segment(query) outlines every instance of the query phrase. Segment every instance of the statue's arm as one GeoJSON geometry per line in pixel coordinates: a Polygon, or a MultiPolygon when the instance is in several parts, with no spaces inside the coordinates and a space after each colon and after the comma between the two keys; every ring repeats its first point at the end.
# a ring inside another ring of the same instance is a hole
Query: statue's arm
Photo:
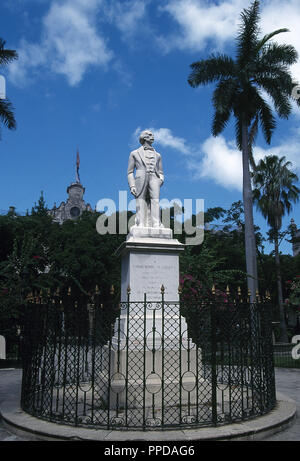
{"type": "Polygon", "coordinates": [[[158,173],[160,178],[162,182],[161,185],[163,184],[164,180],[164,176],[162,163],[162,159],[160,154],[159,153],[158,168],[158,173]]]}
{"type": "Polygon", "coordinates": [[[134,176],[135,162],[134,154],[132,151],[129,157],[127,173],[128,183],[131,190],[134,186],[135,188],[135,180],[134,176]]]}

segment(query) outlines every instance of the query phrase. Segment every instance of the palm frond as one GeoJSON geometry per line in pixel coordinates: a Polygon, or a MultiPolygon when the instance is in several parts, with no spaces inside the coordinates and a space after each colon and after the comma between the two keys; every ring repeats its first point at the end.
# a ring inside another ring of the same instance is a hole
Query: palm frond
{"type": "Polygon", "coordinates": [[[251,145],[254,144],[257,136],[258,130],[258,123],[259,119],[258,114],[257,114],[249,130],[249,142],[251,145]]]}
{"type": "Polygon", "coordinates": [[[278,114],[281,118],[288,118],[292,110],[292,106],[290,102],[291,94],[291,86],[289,81],[285,89],[284,84],[279,80],[281,79],[276,80],[266,77],[256,78],[256,83],[270,95],[274,104],[276,110],[278,114]]]}
{"type": "Polygon", "coordinates": [[[226,126],[231,114],[231,110],[226,110],[228,111],[221,111],[223,112],[215,111],[215,112],[212,125],[212,132],[213,136],[217,136],[223,131],[226,126]]]}
{"type": "Polygon", "coordinates": [[[258,132],[258,125],[259,119],[258,114],[257,114],[251,126],[250,127],[248,135],[248,141],[249,147],[248,145],[249,158],[249,162],[252,169],[253,170],[255,170],[256,166],[256,165],[253,154],[253,146],[255,142],[258,132]]]}
{"type": "Polygon", "coordinates": [[[214,91],[212,100],[215,109],[219,112],[225,112],[232,107],[232,103],[236,93],[237,89],[237,83],[235,79],[229,78],[231,79],[221,79],[216,87],[215,91],[214,91]]]}
{"type": "Polygon", "coordinates": [[[268,144],[270,144],[272,135],[274,130],[276,126],[276,121],[274,116],[273,115],[272,110],[268,103],[259,95],[257,95],[257,111],[260,123],[261,128],[265,139],[268,144]]]}
{"type": "Polygon", "coordinates": [[[257,52],[259,52],[260,51],[262,47],[264,47],[267,42],[275,36],[281,33],[288,32],[289,32],[289,29],[285,28],[282,28],[265,35],[258,43],[257,46],[257,52]]]}
{"type": "Polygon", "coordinates": [[[13,111],[14,109],[12,105],[9,100],[5,99],[0,99],[0,119],[5,126],[9,129],[15,129],[16,127],[16,122],[13,111]]]}
{"type": "Polygon", "coordinates": [[[15,50],[8,50],[4,48],[6,42],[2,39],[0,37],[0,66],[1,66],[5,65],[14,60],[18,58],[18,56],[15,50]]]}
{"type": "Polygon", "coordinates": [[[244,9],[241,15],[242,22],[241,23],[239,32],[237,36],[237,59],[241,68],[243,68],[246,62],[248,62],[256,53],[257,46],[258,42],[259,30],[259,26],[258,26],[260,18],[259,9],[259,1],[255,0],[248,9],[244,9]]]}
{"type": "Polygon", "coordinates": [[[290,97],[293,88],[295,84],[293,80],[292,76],[289,70],[284,66],[279,65],[271,66],[267,69],[259,69],[254,78],[253,76],[252,83],[257,83],[260,87],[263,81],[265,85],[277,86],[281,93],[289,97],[290,97]]]}
{"type": "Polygon", "coordinates": [[[190,65],[192,71],[188,78],[188,82],[192,87],[196,87],[202,84],[207,84],[218,80],[221,78],[227,78],[235,76],[235,64],[232,58],[228,56],[224,55],[212,55],[209,59],[204,60],[195,62],[190,65]]]}
{"type": "Polygon", "coordinates": [[[261,49],[260,58],[261,62],[267,66],[280,64],[283,65],[288,65],[288,66],[293,64],[297,61],[298,57],[298,53],[295,48],[291,45],[280,44],[276,43],[271,43],[261,49]]]}

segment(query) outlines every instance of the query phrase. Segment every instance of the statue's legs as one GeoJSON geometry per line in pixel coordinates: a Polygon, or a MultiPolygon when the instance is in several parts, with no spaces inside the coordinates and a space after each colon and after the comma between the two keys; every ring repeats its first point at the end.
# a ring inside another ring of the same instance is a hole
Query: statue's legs
{"type": "Polygon", "coordinates": [[[159,196],[160,194],[160,184],[161,182],[159,178],[154,174],[150,174],[149,176],[148,185],[148,192],[150,203],[150,219],[152,227],[158,227],[161,225],[160,220],[159,196]]]}
{"type": "Polygon", "coordinates": [[[148,210],[149,206],[149,202],[143,197],[140,196],[140,197],[136,199],[136,225],[142,227],[149,227],[150,225],[148,221],[148,216],[149,212],[148,210]]]}
{"type": "Polygon", "coordinates": [[[157,227],[161,226],[160,221],[159,194],[160,192],[160,179],[154,174],[147,174],[146,179],[146,183],[140,196],[136,200],[136,225],[143,227],[157,227]]]}

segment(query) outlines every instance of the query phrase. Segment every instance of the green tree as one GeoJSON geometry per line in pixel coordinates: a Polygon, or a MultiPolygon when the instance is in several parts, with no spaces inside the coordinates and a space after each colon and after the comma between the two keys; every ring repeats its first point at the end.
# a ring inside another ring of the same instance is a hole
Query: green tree
{"type": "MultiPolygon", "coordinates": [[[[4,99],[0,99],[0,121],[9,129],[16,129],[16,122],[13,111],[13,107],[10,101],[6,98],[4,99]]],[[[5,41],[0,37],[0,68],[6,65],[12,61],[18,58],[18,56],[15,50],[11,50],[5,49],[5,41]]],[[[1,130],[0,133],[1,136],[1,130]]]]}
{"type": "Polygon", "coordinates": [[[48,209],[43,195],[43,191],[41,191],[41,194],[37,205],[36,202],[34,207],[32,207],[31,214],[32,215],[37,216],[35,215],[42,216],[47,216],[48,214],[48,209]]]}
{"type": "Polygon", "coordinates": [[[285,157],[278,158],[275,154],[266,157],[257,164],[252,175],[254,188],[253,196],[258,208],[270,226],[269,239],[274,242],[278,297],[278,302],[280,314],[280,341],[287,342],[288,340],[284,311],[280,263],[279,246],[280,230],[282,226],[282,219],[286,212],[289,214],[292,208],[292,202],[298,202],[300,190],[295,184],[298,180],[297,175],[291,171],[292,162],[287,162],[285,157]]]}
{"type": "Polygon", "coordinates": [[[237,39],[237,48],[236,59],[226,55],[212,55],[208,58],[191,64],[192,71],[188,79],[189,84],[193,87],[211,83],[218,82],[213,94],[213,105],[215,110],[212,130],[213,136],[218,136],[225,128],[232,114],[235,116],[236,142],[239,149],[242,153],[243,177],[243,198],[245,218],[245,240],[246,268],[248,276],[248,285],[254,301],[257,287],[257,264],[253,214],[253,202],[250,171],[250,164],[253,164],[252,147],[260,125],[266,142],[270,143],[273,132],[276,126],[276,121],[270,106],[262,96],[261,90],[265,90],[274,103],[275,110],[280,117],[287,118],[292,110],[290,100],[294,84],[288,67],[297,61],[298,56],[296,50],[291,45],[280,45],[270,40],[276,35],[282,32],[287,32],[287,29],[279,29],[260,38],[259,23],[259,1],[254,1],[248,9],[244,9],[241,15],[241,24],[237,39]]]}

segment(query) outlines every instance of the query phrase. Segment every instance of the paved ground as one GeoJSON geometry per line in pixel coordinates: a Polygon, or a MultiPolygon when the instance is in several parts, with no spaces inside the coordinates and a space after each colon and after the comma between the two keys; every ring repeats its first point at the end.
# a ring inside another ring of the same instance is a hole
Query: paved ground
{"type": "MultiPolygon", "coordinates": [[[[21,378],[21,370],[17,369],[11,369],[6,370],[0,369],[0,405],[4,401],[6,401],[10,396],[20,394],[21,378]]],[[[0,417],[0,441],[22,441],[29,440],[26,438],[22,438],[8,432],[4,429],[1,420],[1,415],[0,417]]]]}
{"type": "MultiPolygon", "coordinates": [[[[272,441],[300,441],[300,369],[283,369],[276,368],[276,381],[277,391],[282,393],[296,401],[297,405],[297,419],[291,427],[282,432],[269,437],[263,440],[272,441]]],[[[20,395],[21,375],[21,370],[16,369],[4,370],[0,370],[0,403],[6,401],[13,395],[20,395]]],[[[4,428],[0,418],[0,441],[26,441],[30,438],[20,437],[10,433],[4,428]]]]}
{"type": "Polygon", "coordinates": [[[295,401],[297,405],[297,418],[292,426],[285,431],[276,434],[264,440],[275,441],[300,441],[300,369],[294,369],[276,368],[276,389],[283,394],[289,397],[295,401]]]}

